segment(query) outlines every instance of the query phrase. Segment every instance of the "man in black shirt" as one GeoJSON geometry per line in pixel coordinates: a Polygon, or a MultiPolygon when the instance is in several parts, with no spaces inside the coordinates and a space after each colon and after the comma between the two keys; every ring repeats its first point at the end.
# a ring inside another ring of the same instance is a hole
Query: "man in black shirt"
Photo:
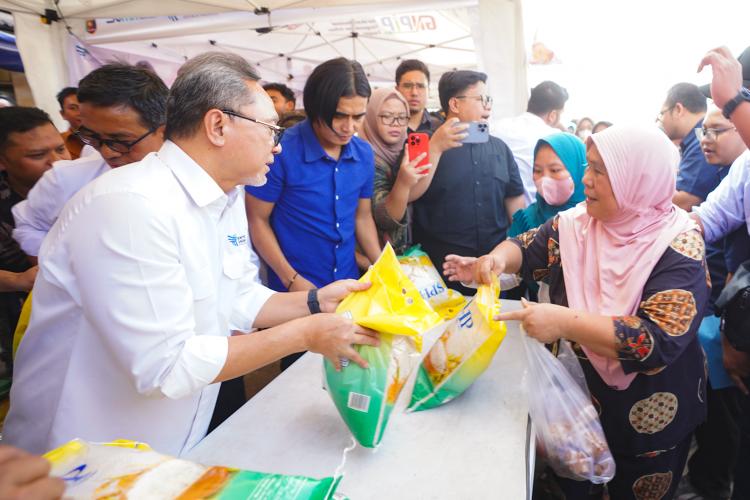
{"type": "Polygon", "coordinates": [[[11,211],[12,206],[25,199],[28,192],[44,173],[57,160],[70,159],[70,155],[60,134],[47,114],[38,108],[14,107],[0,108],[0,350],[0,360],[6,365],[0,369],[0,375],[10,367],[13,334],[19,317],[23,300],[33,284],[35,270],[31,270],[32,264],[12,236],[14,221],[11,211]]]}
{"type": "MultiPolygon", "coordinates": [[[[505,239],[512,214],[525,207],[523,183],[511,151],[503,141],[491,135],[488,142],[476,144],[466,144],[443,153],[430,186],[423,196],[413,203],[413,240],[421,244],[437,268],[441,270],[446,255],[482,256],[505,239]]],[[[474,71],[456,71],[443,74],[439,83],[440,103],[448,118],[456,117],[462,122],[486,122],[490,114],[492,100],[486,93],[486,74],[474,71]]],[[[448,285],[465,294],[474,294],[473,290],[467,289],[455,282],[448,285]]]]}
{"type": "Polygon", "coordinates": [[[430,114],[426,109],[427,101],[429,94],[429,87],[430,75],[429,70],[423,62],[415,59],[411,59],[402,61],[395,72],[396,88],[404,97],[408,101],[410,116],[408,127],[408,132],[424,132],[431,136],[444,121],[430,114]]]}

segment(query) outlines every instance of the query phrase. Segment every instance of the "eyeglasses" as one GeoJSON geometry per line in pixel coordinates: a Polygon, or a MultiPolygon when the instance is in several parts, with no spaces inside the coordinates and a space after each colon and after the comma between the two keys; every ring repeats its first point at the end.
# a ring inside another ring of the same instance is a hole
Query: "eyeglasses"
{"type": "Polygon", "coordinates": [[[725,132],[732,130],[736,130],[736,127],[716,128],[709,128],[703,127],[694,129],[695,134],[700,142],[704,137],[709,140],[717,140],[718,136],[725,132]]]}
{"type": "Polygon", "coordinates": [[[89,130],[79,129],[73,133],[85,144],[99,150],[104,146],[115,152],[122,154],[126,154],[130,152],[133,147],[155,131],[158,127],[158,126],[149,130],[141,136],[132,141],[124,141],[108,139],[104,139],[99,135],[89,130]]]}
{"type": "Polygon", "coordinates": [[[383,114],[378,116],[382,124],[388,126],[403,126],[408,124],[409,119],[409,115],[401,115],[383,114]]]}
{"type": "Polygon", "coordinates": [[[675,106],[672,106],[665,109],[661,110],[658,114],[656,118],[656,122],[660,122],[663,120],[663,116],[667,113],[674,109],[675,106]]]}
{"type": "Polygon", "coordinates": [[[410,91],[416,88],[416,89],[420,90],[424,90],[427,88],[427,84],[421,83],[405,82],[398,85],[399,86],[406,90],[410,91]]]}
{"type": "Polygon", "coordinates": [[[273,134],[273,141],[274,147],[278,146],[285,130],[285,128],[253,118],[245,116],[236,112],[230,110],[226,110],[222,109],[221,111],[226,114],[232,116],[253,122],[264,126],[270,129],[273,134]]]}
{"type": "Polygon", "coordinates": [[[490,108],[492,106],[493,100],[491,96],[487,95],[480,95],[474,96],[464,95],[455,96],[456,99],[471,99],[481,101],[483,107],[486,109],[490,108]]]}

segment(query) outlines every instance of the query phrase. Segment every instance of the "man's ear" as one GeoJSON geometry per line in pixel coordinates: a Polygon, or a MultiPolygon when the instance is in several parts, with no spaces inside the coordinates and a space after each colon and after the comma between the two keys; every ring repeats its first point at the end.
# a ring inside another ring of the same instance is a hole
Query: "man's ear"
{"type": "Polygon", "coordinates": [[[448,102],[449,107],[449,111],[454,114],[458,114],[459,111],[458,106],[458,99],[454,97],[451,97],[448,102]]]}
{"type": "Polygon", "coordinates": [[[207,139],[214,145],[218,147],[226,145],[225,128],[228,124],[230,117],[217,109],[211,109],[204,115],[203,124],[203,129],[207,139]]]}
{"type": "Polygon", "coordinates": [[[674,106],[674,110],[673,111],[677,116],[681,116],[685,113],[686,109],[682,104],[682,103],[677,102],[674,106]]]}
{"type": "Polygon", "coordinates": [[[560,111],[558,110],[553,110],[551,111],[550,111],[545,115],[544,120],[546,124],[552,127],[556,126],[559,121],[560,117],[560,111]]]}
{"type": "Polygon", "coordinates": [[[164,135],[165,129],[165,125],[161,125],[154,131],[154,135],[155,135],[160,139],[163,141],[165,139],[164,135]]]}

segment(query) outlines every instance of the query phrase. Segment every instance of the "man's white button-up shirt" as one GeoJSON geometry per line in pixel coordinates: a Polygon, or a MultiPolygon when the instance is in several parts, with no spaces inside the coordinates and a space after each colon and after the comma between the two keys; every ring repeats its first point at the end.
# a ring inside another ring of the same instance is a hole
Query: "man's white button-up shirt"
{"type": "Polygon", "coordinates": [[[34,289],[31,321],[16,358],[10,408],[2,440],[38,454],[76,437],[96,442],[121,438],[147,442],[160,452],[177,455],[189,450],[206,434],[220,384],[212,384],[226,360],[231,331],[249,332],[258,312],[273,292],[257,283],[255,266],[250,262],[250,242],[241,186],[226,194],[207,173],[175,144],[167,141],[161,149],[140,162],[113,170],[82,189],[65,207],[40,249],[40,269],[34,289]]]}

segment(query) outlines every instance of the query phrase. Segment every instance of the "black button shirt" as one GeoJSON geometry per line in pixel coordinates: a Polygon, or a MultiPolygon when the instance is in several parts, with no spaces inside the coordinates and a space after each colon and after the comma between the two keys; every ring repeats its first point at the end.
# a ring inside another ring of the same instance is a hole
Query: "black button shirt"
{"type": "Polygon", "coordinates": [[[431,258],[436,267],[441,271],[445,255],[452,253],[468,256],[480,256],[486,254],[506,238],[509,221],[504,202],[506,198],[524,195],[524,189],[517,165],[510,150],[502,140],[492,136],[486,144],[468,144],[443,153],[431,185],[422,197],[413,203],[413,238],[415,243],[420,243],[431,258]]]}

